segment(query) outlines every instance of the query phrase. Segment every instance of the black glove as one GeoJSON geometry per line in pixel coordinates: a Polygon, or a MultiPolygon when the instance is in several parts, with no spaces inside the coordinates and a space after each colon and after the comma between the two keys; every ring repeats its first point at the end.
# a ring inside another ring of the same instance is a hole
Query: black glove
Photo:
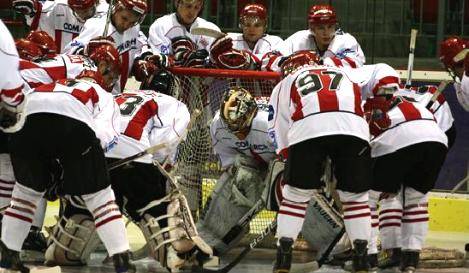
{"type": "Polygon", "coordinates": [[[36,13],[38,9],[40,4],[37,0],[13,0],[12,2],[12,6],[14,10],[24,15],[30,16],[34,16],[36,13]]]}

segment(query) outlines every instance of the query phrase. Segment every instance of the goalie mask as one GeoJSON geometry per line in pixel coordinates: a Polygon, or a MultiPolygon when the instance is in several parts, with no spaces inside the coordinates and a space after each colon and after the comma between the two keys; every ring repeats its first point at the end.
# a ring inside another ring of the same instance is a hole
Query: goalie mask
{"type": "Polygon", "coordinates": [[[468,51],[468,47],[466,41],[459,37],[450,37],[442,42],[440,45],[440,60],[444,66],[453,78],[459,77],[459,81],[462,77],[459,76],[459,70],[462,74],[463,62],[465,57],[468,51]]]}
{"type": "Polygon", "coordinates": [[[285,77],[295,72],[305,66],[311,65],[315,66],[319,64],[320,60],[319,56],[316,52],[307,50],[302,50],[294,53],[285,59],[280,66],[283,77],[285,77]]]}
{"type": "Polygon", "coordinates": [[[245,89],[239,87],[235,87],[237,88],[230,89],[224,96],[220,109],[220,116],[223,121],[231,131],[235,134],[239,134],[246,133],[249,129],[251,125],[252,121],[256,114],[258,109],[254,97],[245,89]]]}

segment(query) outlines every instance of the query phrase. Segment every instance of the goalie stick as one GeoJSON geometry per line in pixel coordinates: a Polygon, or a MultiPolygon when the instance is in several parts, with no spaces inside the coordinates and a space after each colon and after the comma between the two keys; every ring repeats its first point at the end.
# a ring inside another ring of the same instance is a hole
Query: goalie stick
{"type": "Polygon", "coordinates": [[[407,71],[407,76],[406,85],[405,83],[406,88],[410,88],[412,80],[412,75],[414,59],[414,55],[416,40],[416,38],[418,31],[417,29],[412,29],[411,32],[409,50],[408,66],[407,71]]]}
{"type": "Polygon", "coordinates": [[[227,34],[213,29],[202,27],[195,27],[191,29],[190,33],[193,35],[201,35],[211,37],[217,39],[226,36],[227,34]]]}

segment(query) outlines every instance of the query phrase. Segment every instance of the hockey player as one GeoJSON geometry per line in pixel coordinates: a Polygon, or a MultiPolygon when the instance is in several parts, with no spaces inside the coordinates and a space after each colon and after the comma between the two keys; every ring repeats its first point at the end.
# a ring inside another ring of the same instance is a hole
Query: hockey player
{"type": "Polygon", "coordinates": [[[269,164],[275,157],[274,147],[267,135],[267,122],[268,114],[266,101],[256,100],[247,90],[240,87],[232,87],[224,95],[219,111],[215,115],[210,126],[213,150],[219,157],[223,171],[210,197],[211,199],[206,210],[197,224],[199,230],[208,243],[216,249],[217,254],[222,254],[242,237],[246,231],[230,233],[230,229],[253,207],[260,198],[265,186],[264,179],[267,174],[267,168],[269,164]],[[225,214],[229,209],[229,215],[225,214]]]}
{"type": "Polygon", "coordinates": [[[63,52],[65,46],[71,42],[73,38],[79,35],[86,20],[94,16],[99,17],[105,17],[109,8],[105,0],[60,0],[51,2],[49,1],[42,2],[37,0],[14,0],[12,3],[14,9],[25,15],[27,24],[29,25],[31,30],[42,30],[46,32],[54,38],[59,53],[63,52]]]}
{"type": "Polygon", "coordinates": [[[469,49],[466,41],[459,37],[450,37],[442,42],[440,46],[440,60],[451,76],[453,78],[456,91],[457,98],[461,106],[467,111],[469,111],[469,57],[468,55],[469,49]]]}
{"type": "Polygon", "coordinates": [[[24,60],[32,61],[33,60],[41,57],[42,56],[42,52],[38,45],[26,39],[22,38],[15,41],[15,45],[18,52],[20,58],[24,60]]]}
{"type": "Polygon", "coordinates": [[[308,17],[309,29],[296,32],[285,40],[277,49],[283,56],[287,56],[299,50],[312,50],[317,52],[322,57],[332,57],[339,64],[344,66],[357,67],[362,66],[365,62],[365,57],[361,48],[356,39],[351,35],[337,28],[337,19],[335,10],[330,5],[314,5],[310,7],[308,17]]]}
{"type": "Polygon", "coordinates": [[[286,184],[282,192],[283,198],[277,219],[278,223],[277,234],[279,238],[276,263],[272,272],[289,272],[292,258],[292,246],[303,224],[307,205],[315,189],[321,188],[322,163],[328,155],[335,166],[335,175],[337,179],[337,190],[343,206],[345,228],[350,239],[353,243],[353,267],[356,272],[368,272],[367,249],[371,226],[370,211],[368,204],[368,191],[371,185],[371,164],[368,127],[363,115],[360,90],[357,84],[350,81],[339,68],[318,66],[319,56],[312,51],[300,51],[290,56],[282,65],[284,79],[275,87],[269,102],[269,135],[275,140],[277,153],[286,159],[286,184]]]}
{"type": "Polygon", "coordinates": [[[62,193],[81,197],[94,218],[96,230],[113,260],[116,272],[134,272],[136,267],[129,262],[129,245],[127,240],[125,226],[111,189],[103,152],[116,144],[119,127],[119,117],[118,108],[111,94],[105,90],[104,80],[97,71],[87,70],[78,75],[76,80],[63,80],[36,88],[28,95],[27,120],[23,129],[11,138],[11,156],[17,182],[13,190],[11,205],[6,210],[3,220],[0,248],[2,252],[0,265],[7,269],[29,272],[19,260],[18,253],[29,229],[38,202],[45,192],[49,177],[48,160],[59,158],[64,170],[64,182],[62,186],[62,193]]]}
{"type": "MultiPolygon", "coordinates": [[[[80,35],[73,40],[70,44],[65,47],[65,53],[70,54],[75,54],[83,50],[92,43],[99,45],[100,42],[105,43],[112,41],[119,52],[122,64],[119,81],[114,86],[113,93],[119,93],[123,91],[130,73],[134,65],[134,59],[142,54],[142,45],[139,41],[140,24],[143,20],[147,12],[148,8],[146,0],[117,0],[111,10],[110,21],[108,22],[106,17],[101,17],[91,18],[87,20],[80,35]],[[103,33],[106,28],[108,33],[103,33]]],[[[158,65],[163,64],[158,57],[151,60],[158,63],[158,65]]]]}
{"type": "Polygon", "coordinates": [[[383,192],[380,198],[380,230],[382,237],[382,247],[386,249],[398,247],[402,248],[400,270],[407,273],[415,272],[419,259],[419,253],[422,248],[428,228],[428,191],[433,188],[447,153],[447,137],[437,124],[433,115],[425,106],[411,98],[407,99],[399,95],[395,95],[396,87],[380,87],[373,98],[368,99],[364,106],[367,119],[370,125],[370,131],[374,137],[371,142],[372,154],[374,161],[372,190],[383,192]],[[395,225],[401,232],[393,231],[395,225]],[[392,168],[392,172],[386,171],[392,168]],[[396,196],[401,191],[400,195],[396,196]]]}
{"type": "Polygon", "coordinates": [[[219,68],[230,69],[257,69],[261,66],[261,61],[265,59],[270,61],[270,54],[283,40],[277,36],[265,34],[267,27],[267,10],[263,5],[257,4],[248,4],[242,9],[239,20],[239,25],[242,29],[243,33],[230,33],[226,36],[218,39],[213,43],[210,50],[211,60],[212,64],[219,68]]]}
{"type": "Polygon", "coordinates": [[[198,17],[203,7],[204,0],[173,0],[175,6],[176,12],[157,19],[150,27],[148,40],[153,52],[168,55],[173,55],[177,65],[189,67],[200,67],[204,66],[207,58],[210,47],[215,38],[199,35],[192,35],[190,32],[191,29],[197,27],[204,27],[220,31],[219,27],[212,23],[202,18],[198,17]]]}
{"type": "Polygon", "coordinates": [[[93,47],[88,50],[89,57],[81,55],[73,55],[61,54],[51,58],[40,58],[33,62],[24,60],[20,60],[20,72],[22,77],[30,88],[34,88],[44,84],[48,84],[61,79],[73,79],[84,70],[97,69],[104,78],[106,86],[112,89],[119,76],[121,63],[119,58],[119,54],[116,48],[108,44],[104,44],[97,47],[93,47]]]}
{"type": "Polygon", "coordinates": [[[35,43],[40,49],[42,53],[42,56],[47,57],[54,57],[58,52],[57,47],[54,40],[47,32],[38,30],[32,30],[34,31],[30,31],[26,37],[26,39],[30,41],[35,43]]]}

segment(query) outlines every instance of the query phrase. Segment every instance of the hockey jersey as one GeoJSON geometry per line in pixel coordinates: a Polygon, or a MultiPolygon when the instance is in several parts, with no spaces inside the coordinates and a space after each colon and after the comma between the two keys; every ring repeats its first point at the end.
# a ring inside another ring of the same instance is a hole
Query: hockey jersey
{"type": "Polygon", "coordinates": [[[253,49],[250,48],[248,44],[243,37],[243,33],[230,33],[226,34],[233,40],[233,49],[242,50],[248,51],[253,54],[260,59],[267,53],[272,52],[283,41],[279,36],[265,34],[257,41],[253,49]]]}
{"type": "Polygon", "coordinates": [[[251,128],[246,138],[242,140],[232,133],[220,117],[219,110],[215,115],[210,126],[210,130],[214,152],[219,156],[221,162],[222,168],[226,168],[233,164],[237,154],[243,154],[254,159],[262,164],[266,163],[268,164],[275,156],[275,148],[268,136],[268,111],[266,102],[258,101],[258,111],[252,122],[251,128]]]}
{"type": "Polygon", "coordinates": [[[335,67],[315,66],[307,66],[286,77],[274,88],[269,103],[269,136],[275,140],[277,154],[285,155],[289,146],[308,139],[330,135],[352,135],[369,142],[370,135],[367,123],[363,116],[362,102],[360,88],[357,84],[350,80],[341,69],[335,67]]]}
{"type": "MultiPolygon", "coordinates": [[[[454,119],[449,105],[443,93],[440,93],[435,101],[430,108],[430,110],[433,114],[439,127],[445,132],[450,129],[453,125],[454,119]]],[[[397,95],[411,98],[423,106],[426,107],[437,90],[436,86],[429,85],[425,86],[422,86],[418,88],[406,89],[402,88],[395,94],[397,95]]]]}
{"type": "Polygon", "coordinates": [[[171,41],[173,38],[183,36],[188,37],[196,44],[198,49],[205,49],[210,53],[210,46],[215,39],[207,36],[199,35],[191,35],[190,30],[196,27],[204,27],[220,31],[220,28],[214,24],[202,18],[197,17],[189,30],[177,20],[176,12],[159,18],[150,26],[148,41],[154,53],[173,54],[171,45],[171,41]]]}
{"type": "MultiPolygon", "coordinates": [[[[1,19],[0,22],[0,45],[0,63],[3,67],[1,76],[0,77],[0,102],[1,102],[9,106],[17,108],[18,112],[25,104],[25,97],[23,93],[23,82],[18,71],[19,63],[19,57],[14,42],[13,38],[1,19]]],[[[11,133],[21,129],[24,122],[24,115],[21,115],[20,120],[17,121],[16,125],[5,129],[2,128],[3,131],[11,133]]]]}
{"type": "Polygon", "coordinates": [[[35,88],[43,84],[47,84],[62,79],[73,79],[84,70],[95,70],[97,69],[93,61],[87,57],[80,55],[69,55],[61,54],[63,55],[58,55],[52,58],[42,59],[36,62],[24,60],[20,60],[20,67],[19,67],[21,76],[29,88],[35,88]]]}
{"type": "MultiPolygon", "coordinates": [[[[127,30],[122,34],[118,32],[112,24],[109,24],[107,36],[112,38],[120,55],[122,65],[119,79],[114,86],[113,93],[119,93],[123,91],[127,81],[133,65],[134,59],[142,54],[142,48],[143,46],[139,37],[140,33],[140,26],[136,25],[127,30]]],[[[89,42],[92,39],[103,35],[106,24],[106,17],[100,17],[98,18],[92,18],[87,20],[83,27],[83,31],[71,43],[67,45],[64,51],[67,54],[74,54],[80,49],[85,47],[89,42]]]]}
{"type": "Polygon", "coordinates": [[[395,152],[399,149],[415,144],[423,142],[439,142],[447,146],[447,137],[443,131],[438,126],[432,113],[419,103],[415,102],[411,102],[401,97],[396,97],[395,100],[387,114],[391,122],[389,127],[371,141],[371,156],[376,157],[395,152]]]}
{"type": "Polygon", "coordinates": [[[454,87],[456,91],[457,98],[461,106],[467,111],[469,111],[469,77],[464,73],[460,82],[454,82],[454,87]]]}
{"type": "Polygon", "coordinates": [[[99,85],[88,81],[80,80],[60,80],[56,82],[40,86],[32,90],[28,95],[28,103],[25,110],[28,115],[36,113],[53,113],[69,117],[85,123],[94,131],[101,142],[102,147],[106,150],[110,149],[117,142],[120,129],[119,118],[120,118],[119,109],[113,98],[112,94],[106,91],[99,85]]]}
{"type": "MultiPolygon", "coordinates": [[[[72,10],[68,5],[67,0],[58,0],[54,1],[46,1],[42,3],[40,1],[41,12],[37,12],[34,16],[26,16],[27,25],[30,25],[31,30],[36,30],[36,29],[45,31],[52,37],[56,43],[59,53],[63,51],[66,45],[70,43],[73,39],[79,35],[82,30],[84,23],[77,18],[72,10]]],[[[94,17],[106,17],[109,6],[105,0],[100,0],[95,13],[94,17]]]]}
{"type": "MultiPolygon", "coordinates": [[[[328,48],[322,55],[323,58],[327,58],[336,57],[341,61],[343,66],[357,67],[362,66],[365,62],[365,56],[360,46],[355,38],[351,35],[340,30],[337,30],[333,39],[328,48]]],[[[309,29],[307,30],[302,30],[295,33],[289,37],[275,49],[278,51],[284,56],[288,56],[297,51],[302,50],[313,50],[319,52],[313,35],[309,29]]]]}
{"type": "Polygon", "coordinates": [[[190,114],[185,104],[169,96],[149,90],[143,91],[128,92],[118,95],[115,100],[119,106],[121,115],[121,124],[120,139],[118,144],[105,155],[111,158],[125,158],[140,152],[152,146],[165,143],[166,147],[157,151],[154,155],[147,155],[135,161],[146,163],[152,163],[152,159],[162,162],[168,157],[170,164],[174,159],[176,149],[180,139],[184,137],[184,133],[190,119],[190,114]]]}

